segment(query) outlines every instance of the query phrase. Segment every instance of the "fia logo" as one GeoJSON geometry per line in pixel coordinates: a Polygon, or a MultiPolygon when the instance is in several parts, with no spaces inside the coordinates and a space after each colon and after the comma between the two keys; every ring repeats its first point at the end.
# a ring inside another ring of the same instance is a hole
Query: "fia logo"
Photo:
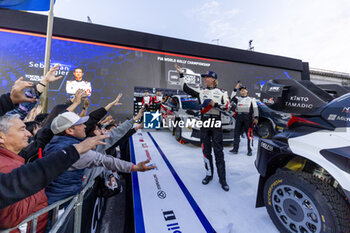
{"type": "Polygon", "coordinates": [[[147,129],[159,129],[161,126],[161,115],[157,109],[157,112],[153,113],[149,112],[144,112],[144,128],[147,129]]]}

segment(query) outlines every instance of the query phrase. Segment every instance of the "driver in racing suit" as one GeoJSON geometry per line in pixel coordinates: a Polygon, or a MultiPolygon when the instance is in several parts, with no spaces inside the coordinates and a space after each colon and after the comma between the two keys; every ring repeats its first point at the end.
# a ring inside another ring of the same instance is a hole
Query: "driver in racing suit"
{"type": "Polygon", "coordinates": [[[252,155],[252,150],[250,146],[250,140],[248,135],[248,131],[252,124],[257,124],[258,122],[259,113],[257,105],[255,98],[249,97],[247,88],[238,82],[231,95],[231,100],[237,105],[236,110],[237,114],[234,132],[234,138],[233,149],[229,151],[234,154],[237,154],[238,152],[240,140],[240,136],[244,131],[247,136],[247,155],[250,156],[252,155]],[[236,94],[239,89],[241,96],[237,97],[236,94]],[[252,120],[252,115],[254,116],[254,120],[252,120]]]}
{"type": "Polygon", "coordinates": [[[202,105],[201,116],[202,123],[208,120],[218,122],[220,122],[220,127],[201,127],[200,131],[201,133],[201,142],[205,165],[207,172],[206,177],[202,180],[202,184],[206,185],[213,179],[213,159],[211,153],[213,145],[215,157],[216,165],[220,183],[223,190],[230,191],[226,181],[225,163],[223,149],[223,133],[221,125],[221,111],[229,110],[229,100],[227,92],[224,90],[217,88],[217,75],[214,71],[209,71],[205,74],[201,75],[204,79],[205,88],[198,88],[189,86],[185,83],[183,71],[177,64],[174,65],[180,76],[180,82],[183,89],[186,93],[194,97],[197,97],[202,105]]]}

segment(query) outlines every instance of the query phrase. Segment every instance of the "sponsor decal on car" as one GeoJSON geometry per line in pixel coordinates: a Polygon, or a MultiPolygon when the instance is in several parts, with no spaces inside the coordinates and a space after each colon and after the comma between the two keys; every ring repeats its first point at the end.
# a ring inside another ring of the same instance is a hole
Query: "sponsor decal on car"
{"type": "Polygon", "coordinates": [[[344,107],[342,111],[342,112],[349,113],[350,113],[350,107],[344,107]]]}
{"type": "Polygon", "coordinates": [[[270,188],[269,186],[268,195],[268,203],[271,207],[272,204],[271,201],[272,191],[274,187],[283,182],[283,181],[284,180],[280,179],[278,180],[277,180],[271,184],[270,188]]]}
{"type": "Polygon", "coordinates": [[[264,142],[261,142],[261,147],[267,150],[272,152],[273,150],[273,146],[270,145],[264,142]]]}
{"type": "Polygon", "coordinates": [[[298,96],[292,96],[288,99],[291,101],[286,101],[285,104],[285,106],[290,107],[301,108],[305,108],[312,109],[314,105],[306,102],[309,102],[309,98],[308,97],[298,96]],[[294,102],[294,101],[298,101],[299,102],[294,102]]]}
{"type": "Polygon", "coordinates": [[[337,115],[335,114],[330,114],[328,118],[328,120],[336,120],[337,115]]]}
{"type": "Polygon", "coordinates": [[[275,102],[273,97],[269,98],[270,99],[263,98],[263,103],[272,104],[276,103],[275,102]]]}
{"type": "Polygon", "coordinates": [[[281,88],[282,87],[270,87],[268,91],[271,92],[279,92],[281,88]]]}
{"type": "Polygon", "coordinates": [[[334,120],[343,121],[350,121],[350,118],[343,116],[339,116],[335,114],[331,114],[328,116],[328,120],[336,121],[334,120]]]}

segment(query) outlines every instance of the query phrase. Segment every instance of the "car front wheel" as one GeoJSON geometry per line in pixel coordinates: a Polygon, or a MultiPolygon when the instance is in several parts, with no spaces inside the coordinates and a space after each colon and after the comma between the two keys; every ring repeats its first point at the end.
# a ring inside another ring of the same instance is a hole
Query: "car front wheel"
{"type": "Polygon", "coordinates": [[[265,121],[265,122],[260,123],[258,126],[259,126],[258,131],[258,133],[257,131],[259,137],[262,138],[272,138],[273,134],[273,132],[272,127],[270,123],[265,121]]]}
{"type": "Polygon", "coordinates": [[[340,193],[327,183],[308,173],[282,170],[278,170],[275,174],[270,177],[267,181],[264,188],[264,201],[269,215],[272,220],[280,232],[293,233],[333,233],[350,232],[350,210],[349,205],[345,199],[340,193]]]}

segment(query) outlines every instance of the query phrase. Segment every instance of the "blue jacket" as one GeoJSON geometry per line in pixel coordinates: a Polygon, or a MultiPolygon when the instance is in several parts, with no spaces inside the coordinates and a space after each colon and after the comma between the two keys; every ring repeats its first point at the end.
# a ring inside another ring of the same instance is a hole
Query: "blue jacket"
{"type": "MultiPolygon", "coordinates": [[[[76,194],[80,191],[82,184],[82,180],[84,173],[85,168],[78,170],[74,170],[65,172],[52,182],[50,184],[45,190],[48,200],[49,205],[60,200],[62,200],[68,197],[76,194]]],[[[55,152],[60,150],[70,145],[79,143],[83,140],[78,138],[67,136],[54,136],[52,140],[46,146],[44,150],[44,155],[48,155],[55,152]]]]}

